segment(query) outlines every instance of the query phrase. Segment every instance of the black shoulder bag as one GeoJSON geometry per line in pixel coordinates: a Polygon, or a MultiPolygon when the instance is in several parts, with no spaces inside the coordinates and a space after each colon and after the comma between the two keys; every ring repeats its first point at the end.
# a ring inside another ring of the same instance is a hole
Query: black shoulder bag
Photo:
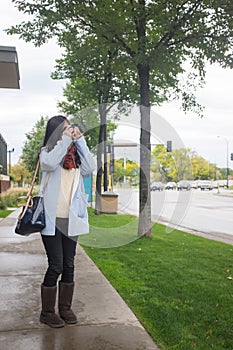
{"type": "Polygon", "coordinates": [[[39,159],[36,166],[36,167],[31,185],[26,197],[19,197],[22,198],[27,198],[27,201],[25,205],[23,205],[22,211],[18,218],[17,223],[15,229],[15,233],[24,236],[28,236],[33,233],[39,232],[46,226],[45,217],[44,201],[43,196],[45,187],[48,181],[49,175],[47,176],[44,187],[43,192],[41,196],[32,196],[33,187],[39,167],[39,159]]]}

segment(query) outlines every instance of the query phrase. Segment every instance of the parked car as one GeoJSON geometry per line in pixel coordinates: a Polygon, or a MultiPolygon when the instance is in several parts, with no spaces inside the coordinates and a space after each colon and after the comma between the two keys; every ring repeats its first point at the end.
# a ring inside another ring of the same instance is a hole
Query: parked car
{"type": "Polygon", "coordinates": [[[198,189],[199,185],[198,181],[192,181],[190,184],[192,189],[198,189]]]}
{"type": "Polygon", "coordinates": [[[150,187],[151,191],[162,191],[163,189],[163,184],[160,182],[153,182],[150,187]]]}
{"type": "Polygon", "coordinates": [[[177,186],[175,182],[168,182],[165,187],[165,189],[171,190],[169,189],[174,190],[175,190],[177,186]]]}
{"type": "Polygon", "coordinates": [[[184,180],[182,180],[178,182],[177,186],[177,190],[181,191],[182,190],[191,190],[191,186],[189,182],[184,180]]]}
{"type": "Polygon", "coordinates": [[[213,189],[213,185],[211,181],[206,180],[206,181],[204,180],[202,181],[201,181],[200,185],[200,189],[203,190],[211,190],[213,189]]]}
{"type": "Polygon", "coordinates": [[[224,188],[228,187],[227,186],[227,181],[225,180],[219,180],[218,183],[219,183],[219,187],[224,188]]]}

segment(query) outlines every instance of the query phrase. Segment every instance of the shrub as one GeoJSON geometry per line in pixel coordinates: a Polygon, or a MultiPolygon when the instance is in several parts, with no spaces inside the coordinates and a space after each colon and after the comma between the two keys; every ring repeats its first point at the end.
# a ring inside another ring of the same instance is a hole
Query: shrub
{"type": "MultiPolygon", "coordinates": [[[[26,196],[28,192],[28,189],[17,187],[19,188],[12,188],[5,192],[1,194],[0,199],[1,202],[5,203],[5,207],[16,207],[17,205],[18,198],[22,196],[26,196]]],[[[24,203],[26,202],[26,199],[22,200],[20,201],[24,203]]]]}
{"type": "Polygon", "coordinates": [[[7,206],[5,202],[0,198],[0,210],[5,210],[7,206]]]}

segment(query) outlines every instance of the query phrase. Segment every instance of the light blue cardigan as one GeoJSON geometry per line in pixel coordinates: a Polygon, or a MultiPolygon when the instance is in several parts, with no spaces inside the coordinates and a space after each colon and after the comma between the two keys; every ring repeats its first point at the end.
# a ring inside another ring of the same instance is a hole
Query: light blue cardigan
{"type": "MultiPolygon", "coordinates": [[[[41,234],[51,236],[55,235],[56,210],[61,178],[61,162],[66,154],[68,149],[72,142],[72,140],[68,135],[63,135],[54,148],[49,153],[44,146],[40,154],[40,164],[42,172],[42,178],[39,193],[41,195],[48,174],[50,175],[44,191],[44,201],[45,211],[46,227],[41,232],[41,234]]],[[[89,232],[88,216],[87,209],[87,197],[84,192],[83,177],[87,175],[95,169],[95,162],[86,144],[84,137],[83,136],[76,140],[75,142],[81,161],[79,182],[72,198],[69,213],[69,217],[68,236],[75,236],[87,233],[89,232]]]]}

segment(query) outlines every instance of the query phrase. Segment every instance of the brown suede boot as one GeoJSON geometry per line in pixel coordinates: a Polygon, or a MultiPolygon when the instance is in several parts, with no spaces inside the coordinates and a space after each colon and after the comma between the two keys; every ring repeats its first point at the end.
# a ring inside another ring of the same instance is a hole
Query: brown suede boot
{"type": "Polygon", "coordinates": [[[59,284],[59,300],[58,305],[60,317],[68,324],[73,324],[77,323],[77,319],[75,314],[74,313],[71,309],[74,287],[74,282],[70,283],[64,283],[60,281],[59,284]]]}
{"type": "Polygon", "coordinates": [[[41,291],[42,309],[40,317],[40,322],[44,323],[53,328],[57,328],[64,327],[65,323],[64,322],[55,312],[55,306],[56,300],[57,288],[56,286],[52,287],[47,287],[42,284],[41,287],[41,291]]]}

